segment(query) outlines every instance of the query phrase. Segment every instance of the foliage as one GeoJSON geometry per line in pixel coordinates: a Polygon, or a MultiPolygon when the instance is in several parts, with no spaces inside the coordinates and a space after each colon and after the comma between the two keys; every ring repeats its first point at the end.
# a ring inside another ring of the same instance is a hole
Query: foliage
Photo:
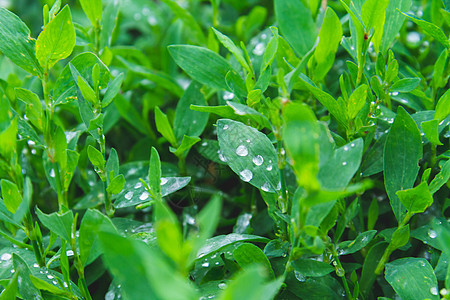
{"type": "Polygon", "coordinates": [[[369,299],[450,299],[450,227],[449,223],[450,133],[449,51],[450,1],[384,0],[346,0],[204,1],[84,0],[69,2],[43,1],[1,1],[0,19],[0,299],[369,299]]]}

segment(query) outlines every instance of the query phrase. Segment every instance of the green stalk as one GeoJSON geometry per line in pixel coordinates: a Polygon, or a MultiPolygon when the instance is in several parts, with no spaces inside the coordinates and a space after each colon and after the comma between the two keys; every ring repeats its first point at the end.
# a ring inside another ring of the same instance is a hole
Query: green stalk
{"type": "Polygon", "coordinates": [[[340,277],[343,283],[345,291],[349,300],[353,300],[353,297],[348,285],[347,280],[345,277],[345,273],[344,269],[341,264],[337,254],[335,245],[332,245],[332,254],[335,260],[334,260],[336,269],[337,270],[339,269],[343,271],[343,273],[338,273],[336,270],[336,275],[340,277]]]}

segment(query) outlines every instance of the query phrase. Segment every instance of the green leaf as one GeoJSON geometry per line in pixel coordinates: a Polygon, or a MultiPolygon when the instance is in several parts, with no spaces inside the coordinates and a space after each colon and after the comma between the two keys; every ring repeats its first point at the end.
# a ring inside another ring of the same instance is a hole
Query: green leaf
{"type": "Polygon", "coordinates": [[[441,170],[434,178],[431,182],[429,186],[430,192],[433,194],[439,190],[443,185],[447,183],[450,178],[450,160],[447,160],[445,164],[442,166],[441,170]]]}
{"type": "Polygon", "coordinates": [[[348,106],[348,117],[353,120],[364,106],[366,103],[367,96],[368,92],[368,87],[366,84],[362,84],[351,94],[349,99],[348,106]]]}
{"type": "Polygon", "coordinates": [[[18,278],[19,274],[17,271],[17,273],[13,275],[8,284],[5,288],[0,295],[0,300],[6,300],[17,299],[16,295],[18,291],[18,278]]]}
{"type": "Polygon", "coordinates": [[[365,258],[362,269],[361,276],[359,281],[361,294],[362,295],[366,296],[373,291],[372,287],[375,281],[378,276],[375,274],[375,270],[388,244],[384,242],[379,242],[370,248],[365,258]]]}
{"type": "Polygon", "coordinates": [[[292,262],[291,263],[292,268],[293,267],[295,271],[300,273],[302,276],[309,277],[320,277],[328,274],[334,271],[336,269],[331,266],[331,265],[324,262],[318,261],[311,259],[298,259],[292,262]]]}
{"type": "Polygon", "coordinates": [[[125,179],[123,175],[121,174],[119,174],[112,179],[108,185],[107,190],[107,192],[110,194],[119,194],[123,189],[125,185],[125,179]]]}
{"type": "Polygon", "coordinates": [[[242,234],[233,233],[226,235],[219,235],[207,240],[201,249],[197,253],[197,257],[198,259],[207,255],[213,254],[218,251],[222,248],[229,245],[239,242],[262,242],[266,243],[269,242],[269,239],[259,236],[247,234],[242,234]]]}
{"type": "Polygon", "coordinates": [[[92,70],[94,65],[98,64],[100,73],[99,84],[102,88],[106,86],[110,79],[110,74],[108,69],[104,63],[94,54],[90,52],[86,52],[78,55],[71,60],[64,68],[57,80],[53,92],[54,105],[63,104],[75,100],[77,95],[77,86],[71,71],[71,65],[77,70],[79,76],[83,77],[90,85],[92,81],[92,70]]]}
{"type": "Polygon", "coordinates": [[[89,144],[87,151],[87,152],[89,159],[94,166],[101,170],[103,170],[105,166],[105,160],[101,152],[94,147],[90,145],[89,144]]]}
{"type": "Polygon", "coordinates": [[[84,99],[90,103],[91,105],[96,106],[98,103],[97,95],[96,94],[92,88],[83,77],[79,76],[76,78],[77,84],[84,99]]]}
{"type": "Polygon", "coordinates": [[[250,243],[243,243],[236,248],[233,252],[233,256],[236,261],[244,270],[255,264],[259,264],[263,266],[269,275],[271,279],[275,279],[275,275],[270,264],[269,260],[260,248],[250,243]]]}
{"type": "Polygon", "coordinates": [[[1,186],[3,200],[5,205],[8,210],[9,211],[14,214],[16,212],[20,205],[22,201],[22,197],[16,184],[8,180],[4,179],[2,179],[0,184],[1,186]]]}
{"type": "Polygon", "coordinates": [[[439,123],[450,115],[450,90],[447,90],[444,95],[441,96],[436,106],[435,111],[434,119],[438,120],[439,123]]]}
{"type": "Polygon", "coordinates": [[[175,155],[178,157],[186,157],[189,151],[192,147],[193,146],[201,140],[199,137],[194,137],[185,135],[183,138],[179,147],[175,149],[176,148],[171,148],[170,151],[175,155]]]}
{"type": "Polygon", "coordinates": [[[82,8],[86,15],[89,19],[91,23],[96,28],[101,20],[102,14],[102,4],[101,0],[80,0],[80,3],[82,8]]]}
{"type": "Polygon", "coordinates": [[[161,187],[162,183],[161,174],[161,163],[158,151],[157,152],[156,148],[152,147],[151,149],[151,153],[149,165],[148,179],[150,189],[151,189],[155,196],[161,195],[161,187]]]}
{"type": "Polygon", "coordinates": [[[216,36],[225,48],[229,50],[240,64],[241,66],[247,70],[247,72],[252,73],[252,71],[244,57],[241,49],[239,49],[229,37],[223,34],[214,28],[212,28],[216,36]]]}
{"type": "Polygon", "coordinates": [[[432,23],[419,18],[417,18],[409,14],[401,12],[404,15],[419,26],[424,32],[431,36],[439,42],[448,49],[450,48],[450,42],[445,34],[441,28],[436,25],[432,23]]]}
{"type": "Polygon", "coordinates": [[[40,292],[32,283],[30,279],[31,272],[24,259],[17,254],[13,252],[13,264],[15,273],[18,273],[19,291],[20,295],[25,299],[40,299],[42,296],[40,292]]]}
{"type": "Polygon", "coordinates": [[[88,209],[84,215],[80,225],[79,234],[79,244],[81,264],[82,263],[84,267],[93,261],[102,253],[99,241],[98,236],[100,232],[109,232],[113,233],[117,231],[111,220],[103,214],[97,210],[92,209],[88,209]]]}
{"type": "Polygon", "coordinates": [[[326,107],[329,112],[335,117],[339,124],[345,128],[347,127],[347,117],[345,113],[344,108],[339,105],[339,104],[332,96],[316,86],[306,75],[300,73],[300,77],[306,85],[307,88],[322,105],[326,107]]]}
{"type": "Polygon", "coordinates": [[[404,246],[409,242],[410,234],[410,229],[409,224],[405,225],[407,226],[403,225],[399,227],[393,232],[388,249],[394,250],[400,248],[404,246]]]}
{"type": "Polygon", "coordinates": [[[273,36],[267,45],[263,55],[263,61],[261,65],[261,67],[260,74],[264,74],[264,71],[269,67],[270,67],[277,53],[278,47],[278,39],[279,41],[278,28],[274,27],[269,28],[271,29],[273,36]]]}
{"type": "Polygon", "coordinates": [[[350,2],[350,8],[344,0],[340,0],[340,2],[350,16],[352,23],[353,21],[353,26],[351,26],[352,43],[356,49],[356,54],[357,62],[361,63],[363,58],[362,51],[363,53],[363,48],[365,40],[364,36],[365,32],[361,17],[356,11],[357,10],[354,5],[354,2],[350,2]]]}
{"type": "Polygon", "coordinates": [[[282,34],[299,56],[305,55],[313,46],[317,36],[317,31],[310,9],[306,7],[302,1],[290,0],[275,0],[274,5],[275,13],[278,24],[282,34]],[[299,16],[303,16],[300,19],[299,16]]]}
{"type": "Polygon", "coordinates": [[[390,92],[405,92],[403,93],[409,92],[415,89],[420,83],[420,78],[403,78],[393,83],[389,89],[390,92]]]}
{"type": "Polygon", "coordinates": [[[313,111],[307,106],[302,104],[292,103],[285,107],[283,114],[286,124],[283,132],[284,142],[288,154],[292,159],[293,168],[296,175],[298,184],[308,190],[314,190],[319,188],[319,184],[317,180],[317,174],[319,170],[319,127],[313,111]]]}
{"type": "Polygon", "coordinates": [[[108,83],[107,89],[104,96],[102,100],[102,108],[104,108],[108,106],[113,100],[118,93],[124,79],[124,73],[120,73],[120,74],[113,79],[113,80],[108,83]]]}
{"type": "Polygon", "coordinates": [[[311,58],[313,70],[313,79],[316,81],[321,81],[326,75],[333,65],[338,47],[342,39],[343,31],[339,18],[332,8],[327,7],[322,25],[319,34],[319,41],[315,49],[313,57],[311,58]]]}
{"type": "Polygon", "coordinates": [[[220,149],[223,158],[234,172],[245,182],[249,182],[252,185],[266,192],[278,192],[281,188],[279,174],[277,154],[271,142],[266,135],[253,128],[238,122],[226,119],[220,119],[217,123],[217,132],[220,149]]]}
{"type": "Polygon", "coordinates": [[[69,56],[74,48],[76,36],[69,6],[67,4],[47,25],[37,38],[36,45],[36,56],[41,66],[46,69],[50,69],[56,62],[69,56]]]}
{"type": "Polygon", "coordinates": [[[36,208],[36,214],[43,225],[53,232],[55,233],[63,239],[70,243],[71,241],[72,226],[73,220],[73,212],[70,210],[66,212],[61,214],[56,212],[50,214],[46,214],[42,212],[39,208],[36,208]]]}
{"type": "Polygon", "coordinates": [[[228,61],[222,57],[208,49],[200,47],[188,45],[173,45],[168,47],[170,54],[178,65],[190,76],[195,80],[205,85],[218,89],[229,90],[228,86],[225,79],[226,76],[229,71],[234,71],[228,61]]]}
{"type": "Polygon", "coordinates": [[[173,147],[177,147],[178,144],[171,125],[166,114],[165,114],[160,110],[158,106],[156,106],[155,109],[155,121],[157,129],[161,134],[173,147]]]}
{"type": "Polygon", "coordinates": [[[432,144],[437,145],[444,145],[440,142],[439,137],[439,127],[438,120],[434,119],[434,120],[425,121],[421,123],[421,127],[423,132],[425,136],[432,144]]]}
{"type": "Polygon", "coordinates": [[[0,10],[0,51],[14,63],[26,71],[36,76],[43,77],[43,71],[35,55],[35,39],[31,38],[29,29],[21,20],[17,15],[2,7],[0,10]]]}
{"type": "Polygon", "coordinates": [[[354,253],[360,250],[369,244],[370,242],[376,234],[378,230],[368,230],[370,231],[363,232],[359,234],[358,235],[353,241],[345,241],[340,243],[338,247],[339,248],[338,253],[340,255],[345,255],[354,253]]]}
{"type": "Polygon", "coordinates": [[[397,9],[400,9],[400,11],[409,11],[411,6],[411,0],[390,0],[386,10],[385,22],[384,25],[383,36],[382,36],[380,49],[382,53],[386,53],[386,51],[390,48],[392,43],[402,27],[405,19],[405,16],[400,13],[397,9]]]}
{"type": "Polygon", "coordinates": [[[30,207],[32,203],[33,185],[32,187],[31,179],[27,176],[24,183],[22,201],[17,209],[14,214],[14,220],[18,222],[19,223],[21,223],[26,216],[30,213],[30,207]]]}
{"type": "Polygon", "coordinates": [[[418,162],[422,157],[422,142],[419,129],[410,115],[400,106],[398,109],[396,118],[388,134],[384,150],[384,180],[386,191],[389,197],[392,209],[399,223],[402,221],[406,210],[396,195],[397,191],[412,188],[419,170],[418,162]]]}
{"type": "Polygon", "coordinates": [[[42,105],[38,96],[34,93],[26,89],[20,88],[16,88],[15,91],[16,97],[27,105],[26,110],[26,116],[35,127],[41,132],[43,132],[45,126],[43,121],[44,119],[44,113],[42,105]]]}
{"type": "Polygon", "coordinates": [[[422,258],[415,258],[409,257],[396,260],[386,265],[385,278],[399,296],[403,299],[441,299],[438,295],[438,284],[432,267],[426,259],[422,258]]]}
{"type": "Polygon", "coordinates": [[[174,122],[174,134],[178,141],[182,139],[184,135],[193,136],[200,136],[207,125],[209,114],[207,114],[191,110],[189,106],[194,105],[206,106],[207,104],[204,96],[200,90],[201,86],[198,82],[193,81],[186,90],[182,97],[179,101],[176,108],[174,122]]]}
{"type": "Polygon", "coordinates": [[[378,52],[383,34],[383,30],[385,23],[386,9],[390,1],[386,0],[378,1],[380,0],[368,0],[364,2],[361,11],[361,17],[365,26],[365,31],[368,32],[373,28],[374,32],[371,42],[372,41],[374,46],[375,52],[378,52]]]}

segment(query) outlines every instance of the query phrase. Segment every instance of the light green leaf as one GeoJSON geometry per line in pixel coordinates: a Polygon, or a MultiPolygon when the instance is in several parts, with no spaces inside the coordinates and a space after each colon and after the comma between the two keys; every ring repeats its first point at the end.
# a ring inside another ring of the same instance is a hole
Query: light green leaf
{"type": "Polygon", "coordinates": [[[70,210],[66,212],[61,214],[56,212],[50,214],[46,214],[42,212],[39,208],[36,208],[36,214],[43,225],[53,232],[55,233],[63,239],[70,243],[71,242],[71,238],[73,219],[73,212],[70,210]]]}
{"type": "Polygon", "coordinates": [[[368,87],[366,84],[362,84],[351,94],[349,98],[348,109],[348,117],[353,120],[364,106],[366,103],[367,96],[368,92],[368,87]]]}
{"type": "Polygon", "coordinates": [[[84,215],[80,225],[79,234],[79,243],[80,255],[81,263],[85,266],[93,261],[101,254],[101,250],[99,241],[98,236],[99,232],[111,232],[113,233],[117,231],[111,220],[103,214],[97,210],[92,209],[88,209],[84,215]]]}
{"type": "Polygon", "coordinates": [[[40,65],[44,68],[50,69],[56,62],[69,56],[74,48],[76,36],[69,6],[67,4],[47,25],[37,38],[36,45],[36,55],[40,65]]]}
{"type": "Polygon", "coordinates": [[[410,189],[402,190],[398,191],[396,194],[399,198],[401,202],[408,212],[413,213],[421,213],[425,211],[433,202],[433,198],[431,193],[426,182],[422,182],[422,183],[415,187],[410,189]]]}
{"type": "Polygon", "coordinates": [[[450,48],[450,42],[442,29],[436,25],[432,23],[416,17],[406,13],[400,12],[404,15],[419,26],[424,32],[431,36],[439,42],[448,49],[450,48]]]}
{"type": "Polygon", "coordinates": [[[433,120],[425,121],[421,123],[421,127],[423,132],[425,136],[432,144],[437,145],[444,145],[440,142],[439,137],[439,127],[438,120],[434,119],[433,120]]]}
{"type": "Polygon", "coordinates": [[[113,79],[113,80],[108,83],[107,89],[104,96],[102,100],[102,108],[104,108],[108,106],[113,100],[118,93],[124,79],[124,73],[120,73],[120,74],[113,79]]]}
{"type": "Polygon", "coordinates": [[[434,178],[431,182],[429,186],[430,192],[433,194],[439,190],[443,185],[447,183],[450,178],[450,160],[447,160],[445,164],[443,166],[441,170],[434,178]]]}
{"type": "Polygon", "coordinates": [[[419,129],[410,115],[400,106],[398,109],[396,118],[388,134],[384,150],[384,180],[386,191],[389,197],[392,209],[398,221],[402,221],[406,210],[396,195],[397,191],[412,188],[419,170],[418,162],[422,157],[422,142],[419,129]]]}
{"type": "Polygon", "coordinates": [[[93,165],[101,170],[104,169],[105,165],[105,160],[101,152],[94,147],[90,145],[89,144],[87,151],[87,152],[89,159],[93,165]]]}
{"type": "Polygon", "coordinates": [[[182,97],[179,101],[176,108],[174,122],[174,134],[178,141],[182,139],[184,135],[191,136],[200,136],[207,125],[209,114],[195,111],[191,110],[190,107],[192,105],[197,105],[206,106],[207,104],[204,96],[200,90],[201,86],[198,82],[193,81],[186,90],[182,97]]]}
{"type": "Polygon", "coordinates": [[[225,79],[226,76],[229,71],[234,71],[228,61],[214,52],[208,49],[200,47],[188,45],[173,45],[168,48],[170,53],[177,64],[190,76],[195,80],[201,83],[209,86],[213,88],[227,90],[229,89],[225,79]]]}
{"type": "Polygon", "coordinates": [[[340,255],[345,255],[354,253],[360,250],[370,243],[369,242],[373,239],[377,232],[376,230],[368,230],[370,231],[363,232],[359,234],[358,235],[353,241],[345,241],[340,243],[338,247],[339,248],[338,253],[340,255]]]}
{"type": "Polygon", "coordinates": [[[237,47],[231,39],[214,28],[212,28],[219,41],[223,44],[222,45],[232,53],[236,59],[241,65],[244,68],[250,73],[252,72],[249,66],[242,53],[242,50],[237,47]]]}
{"type": "Polygon", "coordinates": [[[275,13],[278,24],[282,34],[299,56],[305,55],[313,46],[317,36],[317,31],[310,9],[306,7],[302,1],[292,0],[275,0],[274,5],[275,13]]]}
{"type": "Polygon", "coordinates": [[[385,24],[386,9],[388,6],[389,0],[368,0],[364,2],[361,11],[361,17],[365,26],[366,32],[370,32],[370,29],[374,28],[374,32],[372,40],[374,46],[375,52],[378,52],[380,45],[383,33],[384,24],[385,24]]]}
{"type": "Polygon", "coordinates": [[[1,185],[2,195],[4,203],[4,204],[8,210],[9,211],[14,214],[16,212],[20,205],[22,201],[22,197],[16,184],[8,180],[4,179],[2,179],[0,185],[1,185]]]}
{"type": "Polygon", "coordinates": [[[199,137],[195,137],[184,135],[180,145],[178,148],[172,148],[169,150],[173,153],[178,157],[186,157],[189,151],[195,144],[201,140],[199,137]]]}
{"type": "Polygon", "coordinates": [[[148,180],[150,189],[155,194],[153,195],[157,197],[162,194],[161,186],[164,184],[162,184],[161,171],[161,163],[160,159],[159,154],[155,147],[151,147],[151,153],[149,165],[148,180]]]}
{"type": "Polygon", "coordinates": [[[420,83],[420,78],[403,78],[393,83],[389,89],[390,92],[409,92],[415,89],[420,83]]]}
{"type": "Polygon", "coordinates": [[[339,18],[333,10],[329,6],[325,13],[324,19],[319,34],[319,41],[315,49],[313,57],[311,58],[313,70],[313,79],[316,81],[321,81],[326,75],[333,65],[338,47],[342,39],[343,31],[339,18]]]}
{"type": "Polygon", "coordinates": [[[86,15],[89,19],[91,23],[94,27],[98,26],[98,25],[101,20],[102,14],[102,4],[101,0],[80,0],[80,3],[82,8],[86,15]]]}
{"type": "Polygon", "coordinates": [[[84,99],[90,103],[91,105],[96,106],[98,102],[97,96],[93,89],[92,88],[83,77],[79,76],[78,76],[76,81],[82,95],[84,99]]]}
{"type": "Polygon", "coordinates": [[[439,123],[450,115],[450,90],[447,90],[444,95],[441,96],[436,106],[435,111],[434,119],[438,120],[439,123]]]}
{"type": "Polygon", "coordinates": [[[260,264],[265,268],[271,279],[275,279],[275,275],[268,259],[262,250],[258,247],[250,243],[243,243],[236,248],[233,252],[233,256],[236,261],[244,270],[255,264],[260,264]]]}
{"type": "Polygon", "coordinates": [[[173,131],[173,129],[167,117],[167,115],[162,112],[159,108],[160,107],[155,107],[155,121],[157,129],[161,134],[173,147],[177,147],[178,143],[173,131]]]}
{"type": "Polygon", "coordinates": [[[397,9],[399,9],[402,11],[409,11],[411,6],[411,0],[390,0],[386,10],[385,22],[384,25],[383,36],[382,36],[380,49],[382,53],[386,53],[386,52],[390,47],[396,36],[402,27],[402,23],[403,24],[406,17],[400,13],[397,9]]]}
{"type": "Polygon", "coordinates": [[[426,259],[422,258],[414,258],[410,257],[396,260],[386,265],[385,278],[399,296],[403,299],[441,299],[438,295],[438,284],[432,267],[426,259]]]}
{"type": "Polygon", "coordinates": [[[112,194],[116,194],[120,193],[123,189],[125,185],[125,179],[123,175],[121,174],[118,175],[112,179],[108,185],[107,190],[108,193],[112,194]]]}
{"type": "Polygon", "coordinates": [[[26,89],[20,88],[16,88],[15,91],[17,99],[21,100],[27,105],[26,110],[26,116],[30,121],[38,130],[42,132],[45,126],[43,121],[44,119],[44,113],[42,105],[40,100],[38,96],[34,93],[26,89]]]}
{"type": "Polygon", "coordinates": [[[266,135],[253,128],[238,122],[226,119],[220,119],[217,123],[217,132],[220,149],[223,158],[234,172],[245,182],[249,182],[252,185],[266,192],[274,192],[279,191],[281,187],[280,183],[277,154],[271,142],[266,135]]]}
{"type": "Polygon", "coordinates": [[[26,71],[36,76],[43,77],[43,71],[35,55],[35,39],[31,38],[29,29],[17,15],[2,7],[0,10],[0,51],[17,65],[26,71]]]}

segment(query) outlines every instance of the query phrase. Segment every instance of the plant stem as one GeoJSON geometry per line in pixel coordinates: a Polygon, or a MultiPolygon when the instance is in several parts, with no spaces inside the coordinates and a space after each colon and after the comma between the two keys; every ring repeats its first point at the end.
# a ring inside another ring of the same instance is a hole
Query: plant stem
{"type": "Polygon", "coordinates": [[[335,245],[332,245],[332,256],[333,254],[336,270],[338,269],[342,270],[342,273],[340,274],[336,273],[341,279],[343,283],[345,291],[349,300],[353,300],[353,297],[348,285],[347,280],[345,277],[345,271],[341,264],[339,259],[337,253],[335,245]]]}

